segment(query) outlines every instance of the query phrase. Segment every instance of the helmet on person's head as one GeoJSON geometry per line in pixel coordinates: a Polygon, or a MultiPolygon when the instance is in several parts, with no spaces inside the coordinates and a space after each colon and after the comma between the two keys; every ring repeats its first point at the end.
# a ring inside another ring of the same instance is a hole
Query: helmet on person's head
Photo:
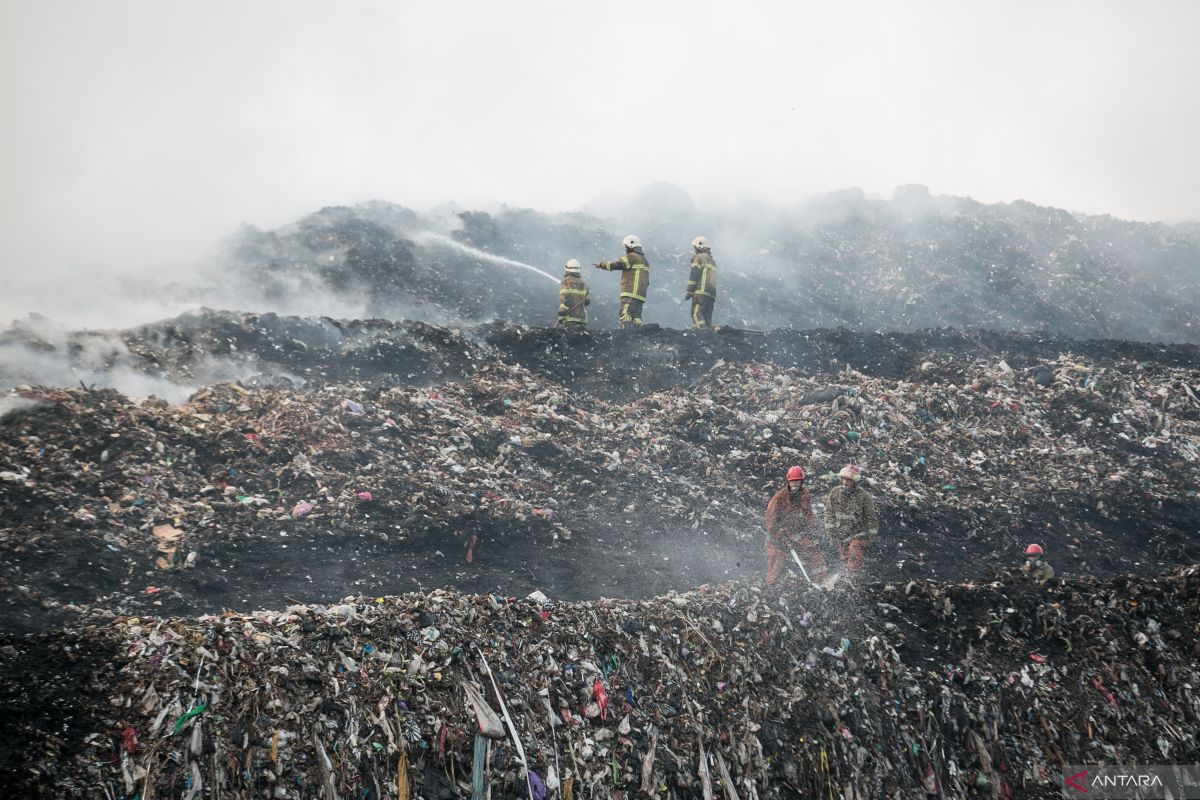
{"type": "Polygon", "coordinates": [[[623,240],[623,244],[626,249],[633,250],[642,248],[642,243],[639,237],[631,234],[626,236],[623,240]]]}
{"type": "Polygon", "coordinates": [[[847,478],[857,483],[861,478],[862,473],[861,468],[855,465],[847,465],[840,470],[839,475],[840,478],[847,478]]]}
{"type": "Polygon", "coordinates": [[[787,473],[787,481],[803,481],[805,478],[805,471],[799,466],[792,466],[787,473]]]}
{"type": "Polygon", "coordinates": [[[564,270],[566,274],[570,274],[579,275],[581,272],[581,265],[579,261],[575,259],[569,259],[565,264],[564,270]]]}
{"type": "Polygon", "coordinates": [[[1026,547],[1025,552],[1026,557],[1041,557],[1043,554],[1043,549],[1039,544],[1031,543],[1026,547]]]}
{"type": "Polygon", "coordinates": [[[710,244],[706,237],[702,236],[698,236],[692,240],[692,244],[693,248],[698,251],[710,249],[710,244]]]}

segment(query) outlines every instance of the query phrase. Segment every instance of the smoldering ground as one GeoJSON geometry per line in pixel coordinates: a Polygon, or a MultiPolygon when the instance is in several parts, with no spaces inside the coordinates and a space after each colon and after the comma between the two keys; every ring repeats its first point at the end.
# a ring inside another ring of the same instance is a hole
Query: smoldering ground
{"type": "Polygon", "coordinates": [[[130,401],[114,392],[28,388],[0,425],[6,599],[12,625],[32,628],[78,613],[271,607],[282,597],[325,603],[349,591],[377,594],[450,586],[508,595],[538,589],[557,599],[650,595],[705,583],[762,576],[762,510],[787,466],[798,462],[819,475],[844,459],[865,460],[878,478],[884,532],[870,556],[873,577],[979,579],[1035,538],[1054,549],[1056,567],[1084,574],[1151,571],[1192,558],[1196,510],[1186,502],[1191,476],[1195,349],[950,330],[887,336],[831,331],[701,335],[671,330],[572,332],[487,325],[463,334],[426,325],[210,313],[141,332],[139,358],[184,373],[188,347],[205,360],[212,349],[271,371],[282,363],[322,377],[318,385],[207,386],[184,407],[130,401]],[[147,530],[166,523],[186,532],[189,560],[162,570],[147,530]],[[1076,478],[1077,455],[1034,456],[1067,436],[1104,477],[1076,478]],[[1157,475],[1149,492],[1130,482],[1130,470],[1157,475]],[[1048,359],[1059,365],[1046,387],[1034,380],[1048,359]],[[1026,457],[1047,461],[1034,483],[1023,465],[1026,457]],[[922,451],[930,455],[929,475],[908,470],[922,451]],[[994,380],[1014,400],[1001,403],[989,394],[994,380]],[[1163,413],[1171,424],[1156,434],[1153,421],[1163,413]],[[995,450],[979,437],[1004,439],[995,450]]]}
{"type": "MultiPolygon", "coordinates": [[[[653,269],[645,320],[673,328],[690,326],[687,305],[681,302],[688,277],[691,238],[708,235],[720,265],[716,323],[756,329],[828,327],[899,331],[949,325],[1047,331],[1071,336],[1193,342],[1200,336],[1190,312],[1200,301],[1200,277],[1185,266],[1200,259],[1200,242],[1195,227],[1152,225],[1074,214],[1024,203],[987,205],[966,199],[931,195],[924,187],[901,187],[890,201],[850,190],[813,199],[796,210],[749,204],[720,210],[701,208],[677,187],[651,186],[622,204],[606,204],[606,218],[501,207],[488,212],[443,208],[423,213],[384,202],[323,209],[273,231],[246,226],[185,269],[165,263],[156,275],[122,276],[119,267],[10,276],[1,311],[12,320],[37,312],[66,328],[124,329],[199,307],[353,319],[381,317],[455,325],[498,319],[534,325],[552,324],[557,298],[553,283],[568,257],[588,263],[620,256],[620,238],[630,231],[642,236],[653,269]]],[[[616,326],[617,276],[584,270],[594,294],[588,317],[593,328],[616,326]]]]}

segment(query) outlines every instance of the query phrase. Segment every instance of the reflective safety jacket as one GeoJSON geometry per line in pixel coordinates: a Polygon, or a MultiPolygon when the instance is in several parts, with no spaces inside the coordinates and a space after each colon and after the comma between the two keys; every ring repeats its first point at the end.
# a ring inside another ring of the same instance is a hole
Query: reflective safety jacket
{"type": "Polygon", "coordinates": [[[811,497],[807,489],[802,489],[794,499],[787,487],[783,487],[772,497],[767,507],[766,516],[767,541],[776,546],[789,546],[805,533],[812,534],[815,520],[811,505],[811,497]]]}
{"type": "Polygon", "coordinates": [[[581,277],[574,275],[566,275],[560,282],[559,304],[557,318],[560,323],[586,324],[587,320],[586,306],[590,304],[590,292],[588,286],[581,277]]]}
{"type": "Polygon", "coordinates": [[[860,486],[856,485],[850,489],[840,486],[834,487],[827,498],[824,519],[826,531],[837,541],[846,542],[852,539],[873,538],[878,532],[878,522],[873,498],[860,486]]]}
{"type": "Polygon", "coordinates": [[[717,293],[717,265],[709,250],[703,250],[694,254],[691,263],[691,270],[686,292],[690,295],[715,298],[717,293]]]}
{"type": "Polygon", "coordinates": [[[645,301],[649,283],[649,273],[650,267],[643,253],[637,250],[630,250],[623,257],[614,261],[600,262],[597,266],[602,269],[610,271],[622,271],[620,297],[641,301],[645,301]]]}

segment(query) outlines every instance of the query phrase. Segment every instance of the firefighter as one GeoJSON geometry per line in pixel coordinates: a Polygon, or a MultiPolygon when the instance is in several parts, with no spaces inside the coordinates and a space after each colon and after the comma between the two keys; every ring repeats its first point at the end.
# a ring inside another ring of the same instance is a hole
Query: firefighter
{"type": "Polygon", "coordinates": [[[819,577],[824,577],[825,567],[823,555],[815,539],[815,521],[811,504],[811,496],[804,486],[805,472],[800,466],[792,466],[787,473],[787,485],[779,490],[770,500],[766,512],[766,582],[772,586],[783,571],[793,547],[799,546],[803,552],[803,557],[811,580],[817,581],[819,577]]]}
{"type": "Polygon", "coordinates": [[[649,284],[650,267],[644,255],[641,240],[635,235],[627,235],[623,241],[626,253],[621,259],[593,264],[594,268],[621,272],[619,321],[622,328],[639,327],[642,323],[642,312],[649,284]]]}
{"type": "Polygon", "coordinates": [[[827,497],[824,515],[825,530],[837,546],[847,572],[854,573],[861,571],[864,554],[870,542],[878,533],[877,515],[873,499],[859,484],[862,474],[861,469],[854,465],[848,465],[839,472],[840,486],[834,488],[827,497]]]}
{"type": "Polygon", "coordinates": [[[557,325],[581,329],[586,328],[587,320],[586,306],[590,305],[590,290],[581,277],[581,266],[579,260],[571,259],[565,263],[563,278],[560,283],[559,302],[557,318],[557,325]]]}
{"type": "Polygon", "coordinates": [[[691,269],[685,299],[692,300],[691,313],[694,329],[712,328],[712,314],[717,291],[717,265],[711,254],[710,246],[706,237],[698,236],[692,242],[694,253],[691,263],[691,269]]]}
{"type": "Polygon", "coordinates": [[[1021,570],[1030,574],[1038,585],[1042,585],[1054,577],[1054,569],[1045,561],[1043,548],[1035,543],[1030,543],[1025,550],[1025,562],[1021,565],[1021,570]]]}

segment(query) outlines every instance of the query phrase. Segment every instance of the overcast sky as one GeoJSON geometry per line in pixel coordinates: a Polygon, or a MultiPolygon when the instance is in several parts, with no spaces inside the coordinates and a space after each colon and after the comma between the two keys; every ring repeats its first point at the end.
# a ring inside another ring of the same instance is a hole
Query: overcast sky
{"type": "Polygon", "coordinates": [[[853,186],[885,195],[904,182],[991,202],[1016,199],[1142,220],[1200,218],[1200,2],[760,2],[340,2],[0,0],[0,277],[82,261],[124,268],[190,260],[241,223],[277,227],[321,206],[379,198],[422,208],[449,199],[469,206],[500,202],[552,211],[573,209],[597,195],[664,179],[681,185],[701,201],[750,198],[784,205],[818,192],[853,186]]]}

